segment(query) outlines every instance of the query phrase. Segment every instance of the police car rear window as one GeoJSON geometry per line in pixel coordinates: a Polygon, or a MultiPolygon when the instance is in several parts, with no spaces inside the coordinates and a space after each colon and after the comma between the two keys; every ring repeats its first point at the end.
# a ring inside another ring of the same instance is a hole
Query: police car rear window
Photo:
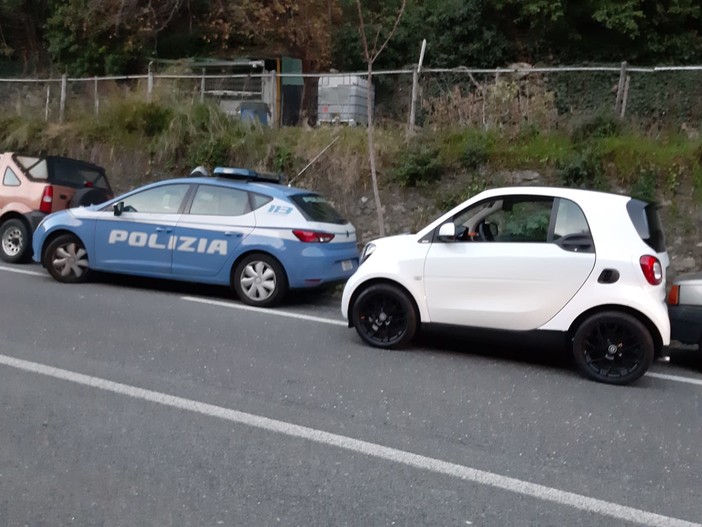
{"type": "Polygon", "coordinates": [[[302,213],[309,221],[339,224],[344,224],[348,221],[343,218],[325,198],[317,194],[299,194],[290,197],[294,203],[295,203],[302,213]]]}

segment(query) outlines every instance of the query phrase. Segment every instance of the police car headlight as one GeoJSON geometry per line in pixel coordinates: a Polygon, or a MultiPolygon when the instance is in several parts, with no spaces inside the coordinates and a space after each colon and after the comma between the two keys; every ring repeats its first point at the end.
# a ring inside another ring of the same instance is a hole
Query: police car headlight
{"type": "Polygon", "coordinates": [[[371,242],[365,245],[361,254],[360,261],[359,265],[363,263],[369,257],[372,255],[376,248],[375,244],[371,242]]]}

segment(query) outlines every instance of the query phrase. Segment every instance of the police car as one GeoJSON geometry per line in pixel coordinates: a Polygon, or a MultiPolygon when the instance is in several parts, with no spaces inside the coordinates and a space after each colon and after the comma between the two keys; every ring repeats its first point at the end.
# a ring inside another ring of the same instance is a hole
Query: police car
{"type": "Polygon", "coordinates": [[[324,197],[308,190],[285,186],[279,180],[249,170],[219,167],[209,176],[166,180],[141,187],[100,205],[70,209],[53,214],[44,219],[35,232],[33,241],[34,259],[42,264],[55,279],[61,282],[74,283],[86,281],[92,270],[231,286],[245,304],[264,307],[279,303],[289,289],[310,288],[343,281],[352,275],[359,263],[355,228],[337,212],[324,197]]]}

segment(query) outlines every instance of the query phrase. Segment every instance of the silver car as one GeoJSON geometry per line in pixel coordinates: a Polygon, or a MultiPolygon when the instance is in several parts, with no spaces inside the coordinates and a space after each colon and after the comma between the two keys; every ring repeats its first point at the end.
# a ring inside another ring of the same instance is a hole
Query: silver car
{"type": "Polygon", "coordinates": [[[682,275],[674,280],[667,298],[669,315],[671,323],[671,339],[687,344],[698,344],[702,350],[702,272],[692,274],[682,275]]]}

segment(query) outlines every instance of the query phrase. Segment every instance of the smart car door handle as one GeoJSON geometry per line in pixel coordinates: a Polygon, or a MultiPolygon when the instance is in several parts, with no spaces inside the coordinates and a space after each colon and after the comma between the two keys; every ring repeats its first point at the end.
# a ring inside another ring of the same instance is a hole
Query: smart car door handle
{"type": "Polygon", "coordinates": [[[164,232],[169,233],[173,230],[171,228],[159,227],[155,228],[156,232],[164,232]]]}

